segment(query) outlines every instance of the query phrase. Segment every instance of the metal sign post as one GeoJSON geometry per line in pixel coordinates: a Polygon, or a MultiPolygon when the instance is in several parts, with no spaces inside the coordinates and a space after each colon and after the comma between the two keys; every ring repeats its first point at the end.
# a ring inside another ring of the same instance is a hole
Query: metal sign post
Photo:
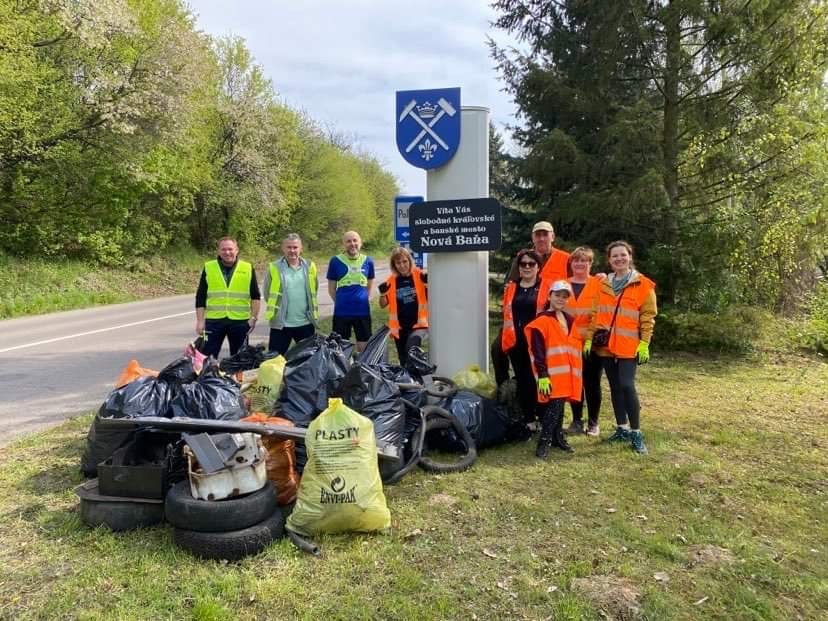
{"type": "Polygon", "coordinates": [[[421,269],[425,267],[426,257],[425,252],[412,249],[410,245],[410,236],[411,238],[409,212],[411,204],[420,203],[424,200],[422,196],[404,196],[400,195],[395,197],[394,202],[394,209],[393,213],[395,241],[404,247],[409,249],[414,259],[414,264],[421,269]]]}
{"type": "MultiPolygon", "coordinates": [[[[467,365],[475,363],[487,372],[489,359],[488,308],[488,251],[436,252],[429,247],[429,267],[430,359],[438,365],[439,374],[451,377],[467,365]]],[[[462,141],[455,156],[444,166],[427,172],[427,201],[449,201],[460,202],[464,199],[489,198],[489,112],[487,108],[466,106],[460,112],[462,141]]]]}

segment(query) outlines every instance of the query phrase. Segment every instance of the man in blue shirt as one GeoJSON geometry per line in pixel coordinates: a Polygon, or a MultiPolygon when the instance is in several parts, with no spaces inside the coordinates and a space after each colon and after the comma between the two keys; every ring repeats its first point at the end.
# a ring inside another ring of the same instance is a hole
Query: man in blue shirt
{"type": "Polygon", "coordinates": [[[375,276],[373,259],[361,253],[362,240],[356,231],[347,231],[343,237],[344,253],[332,257],[328,266],[327,277],[329,295],[334,302],[333,323],[333,331],[350,340],[352,328],[356,338],[356,352],[362,351],[371,334],[371,321],[369,300],[375,276]]]}

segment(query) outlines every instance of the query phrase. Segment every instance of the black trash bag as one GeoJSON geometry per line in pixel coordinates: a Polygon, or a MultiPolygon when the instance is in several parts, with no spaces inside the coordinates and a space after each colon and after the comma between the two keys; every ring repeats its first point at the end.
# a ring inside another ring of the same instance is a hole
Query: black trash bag
{"type": "Polygon", "coordinates": [[[98,418],[171,417],[170,404],[186,384],[194,380],[196,376],[190,359],[183,357],[173,362],[160,371],[158,377],[142,377],[112,391],[101,406],[87,436],[87,446],[81,460],[81,469],[86,477],[96,477],[98,463],[107,459],[119,448],[134,438],[135,430],[98,429],[98,418]]]}
{"type": "Polygon", "coordinates": [[[159,372],[158,379],[173,384],[183,384],[195,381],[197,376],[193,366],[192,359],[188,357],[181,357],[165,367],[159,372]]]}
{"type": "Polygon", "coordinates": [[[338,392],[347,406],[373,421],[376,440],[394,446],[399,450],[402,446],[405,418],[399,390],[395,382],[384,377],[381,370],[374,366],[357,363],[352,365],[345,377],[341,381],[338,392]]]}
{"type": "Polygon", "coordinates": [[[174,399],[170,403],[171,417],[185,417],[215,420],[238,420],[246,416],[247,412],[242,399],[240,385],[236,381],[220,372],[217,363],[211,359],[203,368],[201,374],[196,381],[182,386],[174,399]]]}
{"type": "Polygon", "coordinates": [[[358,357],[358,361],[370,365],[375,365],[388,362],[387,350],[387,342],[389,335],[388,325],[384,325],[371,335],[365,347],[358,357]]]}
{"type": "MultiPolygon", "coordinates": [[[[471,391],[459,389],[456,394],[438,404],[461,421],[469,432],[478,449],[482,449],[515,440],[520,437],[521,427],[503,404],[491,399],[484,398],[471,391]]],[[[465,449],[465,445],[451,429],[429,433],[429,446],[446,451],[459,451],[465,449]]]]}
{"type": "Polygon", "coordinates": [[[278,352],[270,352],[266,350],[266,346],[263,342],[257,345],[251,345],[245,342],[236,354],[221,359],[220,364],[220,370],[228,374],[255,369],[259,367],[265,361],[279,356],[278,352]]]}
{"type": "Polygon", "coordinates": [[[342,339],[336,335],[327,336],[316,334],[297,344],[287,352],[286,362],[279,399],[279,407],[280,415],[298,426],[306,427],[320,413],[327,408],[329,396],[335,393],[341,380],[346,374],[350,365],[342,347],[342,339]]]}

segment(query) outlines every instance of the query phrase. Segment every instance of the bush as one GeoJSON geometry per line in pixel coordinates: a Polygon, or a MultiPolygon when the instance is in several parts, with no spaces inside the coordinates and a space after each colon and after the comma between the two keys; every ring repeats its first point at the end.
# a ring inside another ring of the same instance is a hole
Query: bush
{"type": "Polygon", "coordinates": [[[828,282],[822,281],[817,285],[806,306],[807,313],[803,321],[797,322],[792,326],[789,332],[789,337],[795,345],[809,351],[828,356],[828,282]]]}
{"type": "Polygon", "coordinates": [[[773,329],[774,316],[768,311],[742,306],[730,306],[719,312],[707,312],[684,311],[672,308],[662,309],[657,317],[653,343],[655,349],[694,352],[710,352],[747,353],[753,350],[766,332],[773,329]]]}

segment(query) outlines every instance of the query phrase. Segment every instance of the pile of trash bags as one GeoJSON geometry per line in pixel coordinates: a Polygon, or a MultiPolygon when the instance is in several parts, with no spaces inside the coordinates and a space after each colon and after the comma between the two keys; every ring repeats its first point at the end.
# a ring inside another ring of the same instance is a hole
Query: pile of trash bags
{"type": "MultiPolygon", "coordinates": [[[[340,398],[345,406],[372,421],[377,444],[399,457],[395,459],[381,458],[378,465],[384,483],[396,483],[416,465],[434,472],[457,472],[470,467],[476,459],[477,450],[525,437],[525,429],[520,412],[492,397],[491,384],[479,369],[471,367],[455,377],[458,382],[432,375],[435,370],[422,350],[413,349],[405,368],[389,364],[386,358],[388,331],[385,326],[371,337],[365,350],[353,361],[353,345],[336,334],[316,334],[298,343],[282,357],[266,351],[263,345],[245,345],[236,355],[220,360],[198,358],[193,347],[157,373],[132,361],[101,406],[89,433],[81,470],[88,476],[95,476],[98,463],[104,461],[133,437],[134,429],[101,429],[100,419],[145,417],[186,418],[238,421],[251,415],[279,418],[305,429],[328,407],[330,398],[340,398]],[[430,454],[434,451],[460,453],[460,458],[441,464],[430,454]],[[249,372],[254,379],[245,381],[249,372]]],[[[304,443],[296,442],[294,467],[301,474],[307,460],[304,443]]]]}

